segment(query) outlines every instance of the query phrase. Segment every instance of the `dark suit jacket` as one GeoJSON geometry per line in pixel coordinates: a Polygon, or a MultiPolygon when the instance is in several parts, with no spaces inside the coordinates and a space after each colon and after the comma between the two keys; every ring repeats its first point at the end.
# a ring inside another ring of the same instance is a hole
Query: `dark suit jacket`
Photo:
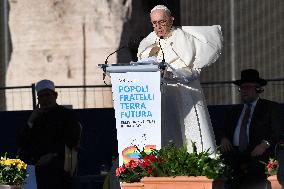
{"type": "MultiPolygon", "coordinates": [[[[282,132],[283,122],[280,113],[280,107],[278,103],[263,99],[259,99],[255,107],[251,120],[249,131],[249,137],[248,152],[250,152],[259,144],[264,140],[268,141],[271,145],[269,151],[273,152],[274,147],[277,142],[279,137],[282,132]]],[[[243,104],[237,105],[233,107],[231,111],[228,111],[228,115],[226,115],[225,120],[224,130],[222,135],[230,140],[233,145],[233,138],[235,129],[242,110],[243,108],[243,104]]]]}

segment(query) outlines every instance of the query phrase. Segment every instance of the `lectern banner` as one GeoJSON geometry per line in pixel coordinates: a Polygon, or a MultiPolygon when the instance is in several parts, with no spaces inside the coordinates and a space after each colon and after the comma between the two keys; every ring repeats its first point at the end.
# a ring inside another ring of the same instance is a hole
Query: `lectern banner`
{"type": "Polygon", "coordinates": [[[160,71],[156,72],[137,72],[115,73],[110,73],[111,79],[116,122],[118,145],[119,158],[120,166],[124,161],[125,163],[131,160],[135,160],[139,157],[137,151],[134,146],[136,146],[140,149],[148,150],[155,149],[160,149],[161,145],[161,103],[160,80],[160,71]]]}

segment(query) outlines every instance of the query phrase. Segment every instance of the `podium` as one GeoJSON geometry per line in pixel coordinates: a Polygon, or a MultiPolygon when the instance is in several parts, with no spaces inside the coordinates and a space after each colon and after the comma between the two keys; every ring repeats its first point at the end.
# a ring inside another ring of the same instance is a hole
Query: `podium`
{"type": "Polygon", "coordinates": [[[132,160],[136,160],[139,158],[136,146],[141,150],[143,149],[149,152],[153,149],[161,149],[161,102],[160,79],[160,68],[159,64],[153,63],[134,63],[132,64],[125,64],[99,65],[111,78],[113,98],[113,102],[115,111],[119,158],[119,166],[132,160]]]}

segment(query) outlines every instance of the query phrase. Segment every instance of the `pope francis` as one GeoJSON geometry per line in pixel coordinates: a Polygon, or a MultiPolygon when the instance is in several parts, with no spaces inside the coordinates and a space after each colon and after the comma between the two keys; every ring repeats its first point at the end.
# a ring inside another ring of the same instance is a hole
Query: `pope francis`
{"type": "Polygon", "coordinates": [[[209,150],[214,156],[216,149],[215,139],[209,115],[199,79],[200,73],[202,68],[216,61],[220,54],[222,46],[222,39],[220,26],[180,27],[173,27],[174,16],[173,18],[169,9],[163,5],[157,5],[151,11],[150,16],[154,31],[150,33],[147,37],[142,40],[139,46],[137,57],[140,62],[149,58],[157,60],[157,62],[165,61],[168,65],[166,69],[161,73],[162,77],[168,83],[161,86],[162,94],[162,146],[166,145],[172,142],[179,146],[186,144],[189,152],[192,152],[192,142],[195,142],[199,152],[209,150]]]}

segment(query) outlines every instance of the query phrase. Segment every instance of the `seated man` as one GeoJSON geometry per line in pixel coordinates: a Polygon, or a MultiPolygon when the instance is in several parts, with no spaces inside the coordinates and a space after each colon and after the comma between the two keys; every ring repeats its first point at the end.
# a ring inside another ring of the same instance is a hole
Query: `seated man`
{"type": "Polygon", "coordinates": [[[61,106],[56,103],[57,93],[53,82],[49,80],[42,80],[36,84],[36,89],[39,105],[32,113],[28,120],[27,125],[18,137],[19,147],[19,157],[31,165],[35,165],[36,178],[38,189],[62,189],[67,188],[66,183],[69,174],[64,170],[65,152],[66,146],[70,148],[78,148],[81,129],[80,125],[76,117],[72,111],[61,106]]]}
{"type": "Polygon", "coordinates": [[[262,87],[266,85],[267,81],[259,77],[259,71],[252,69],[248,69],[241,72],[241,79],[233,82],[239,87],[241,98],[243,104],[235,106],[228,113],[225,117],[225,127],[222,134],[221,147],[225,159],[232,169],[232,188],[249,189],[255,188],[260,189],[265,188],[266,181],[265,166],[261,161],[265,162],[274,155],[274,147],[278,139],[282,129],[281,130],[282,123],[279,108],[279,104],[268,100],[262,99],[258,96],[264,91],[262,87]]]}

